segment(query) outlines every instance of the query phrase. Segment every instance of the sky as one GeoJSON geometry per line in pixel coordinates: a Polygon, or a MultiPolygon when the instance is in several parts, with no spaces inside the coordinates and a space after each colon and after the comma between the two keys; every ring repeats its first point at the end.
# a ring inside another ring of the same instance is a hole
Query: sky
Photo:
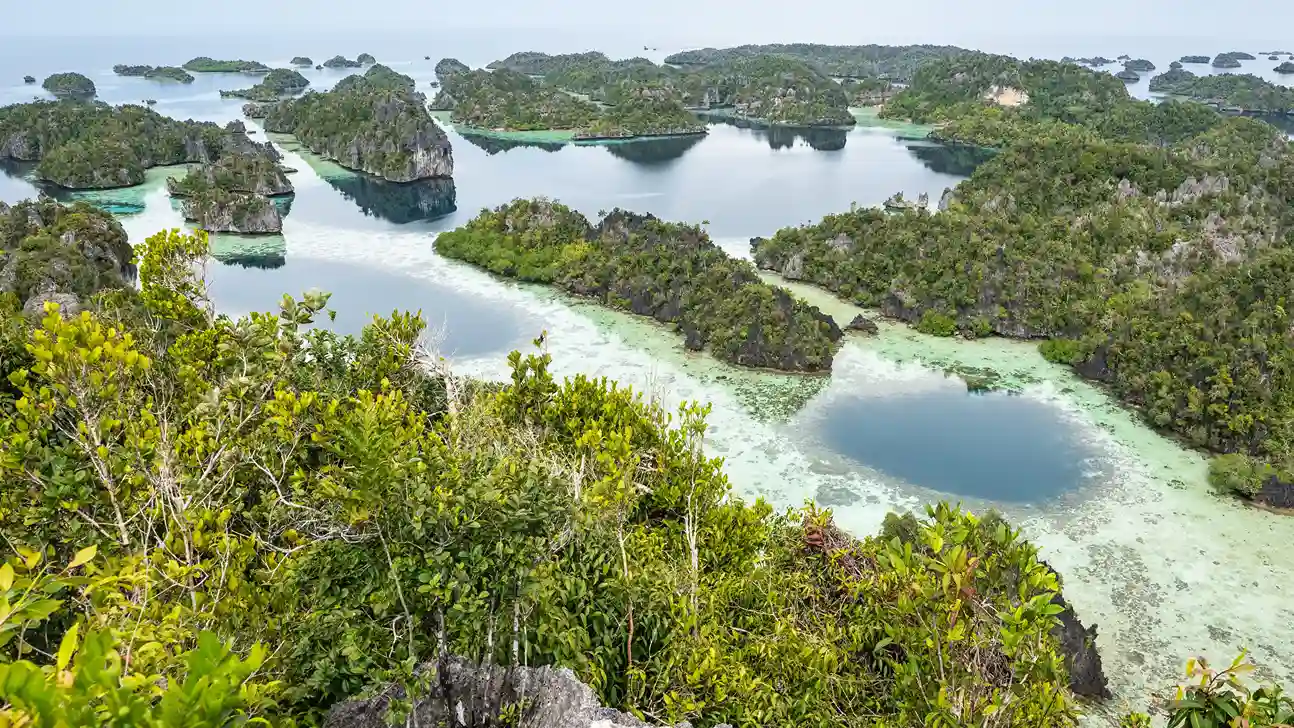
{"type": "Polygon", "coordinates": [[[76,36],[242,34],[397,31],[407,33],[467,29],[559,28],[571,31],[632,32],[707,43],[769,42],[794,40],[839,43],[935,42],[968,44],[987,39],[1044,36],[1065,38],[1126,37],[1166,37],[1223,41],[1280,41],[1280,30],[1294,28],[1294,6],[1273,0],[1064,0],[924,0],[920,2],[865,3],[836,0],[650,0],[645,4],[614,3],[598,0],[488,0],[484,2],[451,2],[430,0],[221,0],[217,2],[176,3],[172,0],[63,0],[48,4],[26,0],[6,0],[0,36],[76,36]]]}

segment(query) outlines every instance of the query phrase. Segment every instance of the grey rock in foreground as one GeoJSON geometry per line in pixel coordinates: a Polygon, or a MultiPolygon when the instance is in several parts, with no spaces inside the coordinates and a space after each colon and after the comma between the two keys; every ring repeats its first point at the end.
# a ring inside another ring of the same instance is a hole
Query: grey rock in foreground
{"type": "Polygon", "coordinates": [[[200,228],[209,232],[223,232],[243,234],[269,234],[282,232],[282,216],[274,202],[266,197],[240,193],[184,200],[182,210],[185,220],[197,224],[200,228]]]}
{"type": "MultiPolygon", "coordinates": [[[[505,667],[475,664],[465,659],[450,657],[439,671],[435,665],[426,665],[424,671],[432,672],[430,694],[414,702],[414,720],[406,723],[424,728],[491,728],[507,726],[514,728],[651,728],[633,716],[602,706],[591,688],[579,681],[570,669],[549,667],[505,667]],[[516,711],[520,707],[520,717],[502,718],[510,711],[516,711]]],[[[406,697],[403,689],[394,685],[371,699],[350,701],[333,706],[325,719],[324,728],[387,728],[386,714],[391,701],[406,697]]]]}

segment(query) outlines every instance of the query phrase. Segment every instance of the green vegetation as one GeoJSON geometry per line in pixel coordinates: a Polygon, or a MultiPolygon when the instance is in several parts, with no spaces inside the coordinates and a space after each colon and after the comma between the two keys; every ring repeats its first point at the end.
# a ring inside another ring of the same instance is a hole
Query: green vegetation
{"type": "Polygon", "coordinates": [[[1156,66],[1151,61],[1144,59],[1135,59],[1124,62],[1124,69],[1139,73],[1150,72],[1156,70],[1156,66]]]}
{"type": "Polygon", "coordinates": [[[97,94],[97,90],[92,80],[82,74],[71,72],[73,73],[57,73],[49,76],[41,83],[44,89],[60,99],[83,100],[91,99],[97,94]]]}
{"type": "Polygon", "coordinates": [[[273,69],[256,85],[247,89],[220,92],[222,98],[240,98],[253,101],[266,102],[277,101],[283,97],[301,93],[309,86],[310,81],[296,70],[288,69],[273,69]]]}
{"type": "Polygon", "coordinates": [[[502,60],[488,64],[488,69],[505,69],[527,75],[541,76],[561,71],[572,66],[608,63],[609,59],[603,54],[599,52],[564,54],[553,56],[541,52],[528,51],[515,53],[502,60]]]}
{"type": "Polygon", "coordinates": [[[290,61],[291,65],[299,67],[307,67],[315,65],[313,60],[311,58],[302,56],[297,56],[290,61]]]}
{"type": "Polygon", "coordinates": [[[1140,75],[1135,71],[1125,68],[1115,74],[1115,77],[1122,81],[1135,83],[1140,81],[1140,75]]]}
{"type": "Polygon", "coordinates": [[[879,106],[889,101],[899,90],[897,86],[886,80],[880,79],[851,79],[843,80],[841,87],[848,99],[847,103],[851,107],[879,106]]]}
{"type": "Polygon", "coordinates": [[[457,73],[447,77],[441,90],[432,106],[439,109],[452,108],[454,123],[483,129],[514,130],[579,129],[590,125],[599,117],[599,109],[594,105],[536,81],[524,74],[504,68],[493,71],[479,70],[457,73]]]}
{"type": "Polygon", "coordinates": [[[194,77],[182,68],[170,66],[158,67],[143,65],[117,65],[113,67],[114,73],[121,76],[142,77],[157,80],[169,80],[187,84],[195,81],[194,77]]]}
{"type": "MultiPolygon", "coordinates": [[[[1071,65],[970,55],[922,67],[912,85],[888,104],[884,111],[940,122],[939,137],[1001,148],[950,194],[945,212],[855,210],[754,242],[756,262],[835,291],[853,301],[943,334],[949,316],[960,333],[1065,340],[1048,347],[1048,356],[1074,365],[1079,374],[1105,382],[1149,421],[1193,445],[1221,453],[1243,453],[1286,473],[1294,467],[1294,334],[1283,303],[1294,280],[1294,256],[1286,243],[1294,231],[1294,154],[1284,133],[1259,120],[1223,116],[1205,105],[1170,101],[1159,104],[1132,100],[1113,77],[1071,65]],[[1002,84],[1023,89],[1030,101],[1005,109],[985,100],[986,91],[1002,84]]],[[[1294,502],[1294,486],[1282,480],[1257,496],[1266,503],[1294,502]]]]}
{"type": "Polygon", "coordinates": [[[293,134],[312,151],[347,168],[375,175],[394,182],[453,176],[452,150],[444,132],[434,121],[427,110],[424,97],[413,90],[413,79],[376,64],[364,74],[344,78],[328,93],[309,93],[300,98],[246,109],[264,117],[264,125],[267,131],[293,134]]]}
{"type": "MultiPolygon", "coordinates": [[[[424,323],[408,313],[375,319],[358,337],[343,337],[309,325],[326,312],[327,293],[284,298],[279,312],[234,319],[213,314],[194,269],[207,252],[206,239],[171,232],[154,235],[140,248],[140,286],[101,293],[80,316],[25,319],[0,297],[0,431],[5,439],[4,476],[31,486],[0,489],[0,527],[12,552],[0,569],[0,721],[12,725],[184,728],[318,724],[331,705],[393,683],[431,702],[438,698],[421,665],[445,675],[454,656],[489,664],[570,667],[606,705],[665,723],[801,726],[1074,727],[1077,714],[1058,634],[1071,624],[1058,577],[999,515],[976,517],[939,503],[922,517],[889,515],[878,536],[854,540],[814,507],[784,513],[734,497],[719,460],[704,455],[707,406],[688,403],[673,413],[606,379],[553,379],[547,353],[510,354],[511,381],[495,386],[453,376],[418,347],[424,323]]],[[[1252,666],[1238,658],[1226,671],[1192,660],[1182,700],[1167,703],[1170,725],[1223,728],[1222,716],[1245,715],[1253,728],[1289,721],[1290,703],[1272,686],[1250,693],[1234,677],[1252,666]]],[[[396,702],[387,718],[402,723],[410,703],[396,702]]],[[[1123,726],[1148,726],[1145,716],[1128,715],[1123,726]]]]}
{"type": "Polygon", "coordinates": [[[1294,111],[1294,89],[1272,83],[1252,74],[1223,74],[1204,76],[1196,76],[1188,72],[1177,73],[1171,72],[1152,79],[1152,90],[1187,97],[1227,109],[1239,109],[1247,112],[1281,114],[1294,111]]]}
{"type": "Polygon", "coordinates": [[[1285,61],[1273,69],[1276,73],[1285,74],[1294,74],[1294,62],[1289,61],[1285,61]]]}
{"type": "Polygon", "coordinates": [[[331,69],[348,68],[358,68],[362,66],[361,62],[350,60],[341,55],[337,55],[328,60],[323,63],[323,67],[331,69]]]}
{"type": "Polygon", "coordinates": [[[468,66],[457,59],[453,58],[443,58],[434,66],[434,72],[439,83],[444,84],[449,76],[468,72],[471,70],[468,66]]]}
{"type": "Polygon", "coordinates": [[[93,189],[130,186],[143,183],[145,170],[152,167],[202,161],[207,158],[216,158],[231,140],[230,133],[215,124],[172,120],[142,106],[129,105],[114,107],[105,105],[44,101],[0,107],[0,139],[8,140],[0,149],[14,159],[39,162],[35,172],[39,178],[73,189],[93,189]]]}
{"type": "Polygon", "coordinates": [[[1210,63],[1210,56],[1206,55],[1186,55],[1180,58],[1180,62],[1187,64],[1205,64],[1210,63]]]}
{"type": "Polygon", "coordinates": [[[605,110],[599,118],[576,134],[575,138],[630,138],[644,136],[706,134],[706,126],[702,123],[677,100],[669,89],[639,88],[635,97],[621,99],[619,103],[605,110]]]}
{"type": "Polygon", "coordinates": [[[182,68],[189,71],[207,73],[245,73],[254,74],[267,73],[271,70],[268,66],[256,61],[234,60],[217,60],[207,57],[196,57],[185,63],[182,68]]]}
{"type": "Polygon", "coordinates": [[[809,63],[825,75],[854,78],[883,78],[895,81],[907,81],[921,65],[931,60],[954,57],[967,51],[958,47],[930,45],[890,46],[877,45],[841,46],[797,43],[792,44],[745,45],[737,47],[720,49],[709,48],[678,53],[668,56],[664,63],[675,65],[712,65],[756,57],[779,56],[809,63]]]}
{"type": "MultiPolygon", "coordinates": [[[[70,310],[79,307],[81,300],[102,289],[128,287],[132,250],[124,230],[109,214],[83,203],[65,207],[47,198],[36,202],[22,202],[11,207],[0,202],[0,297],[13,297],[6,303],[39,315],[44,301],[57,301],[70,310]]],[[[7,365],[13,361],[11,349],[0,345],[0,361],[7,365]]],[[[5,634],[0,627],[0,646],[5,634]]]]}
{"type": "Polygon", "coordinates": [[[1231,54],[1227,53],[1217,55],[1212,62],[1212,67],[1223,69],[1227,69],[1240,68],[1242,64],[1238,58],[1231,54]]]}
{"type": "Polygon", "coordinates": [[[578,295],[592,297],[604,304],[675,324],[685,336],[688,349],[707,348],[719,359],[740,365],[795,371],[829,370],[841,332],[831,318],[780,289],[762,283],[751,264],[730,258],[699,228],[615,210],[593,227],[582,215],[560,204],[542,200],[519,200],[492,210],[484,210],[467,225],[437,237],[436,248],[441,254],[482,266],[494,273],[522,280],[553,284],[578,295]]]}
{"type": "Polygon", "coordinates": [[[376,59],[373,55],[366,53],[361,53],[356,59],[357,62],[363,65],[371,65],[376,63],[376,59]]]}

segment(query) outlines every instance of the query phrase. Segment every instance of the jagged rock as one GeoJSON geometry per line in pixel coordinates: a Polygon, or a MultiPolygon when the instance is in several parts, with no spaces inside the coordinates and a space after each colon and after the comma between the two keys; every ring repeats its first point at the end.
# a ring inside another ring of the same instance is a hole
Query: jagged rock
{"type": "MultiPolygon", "coordinates": [[[[1063,656],[1070,679],[1070,689],[1074,694],[1085,697],[1103,699],[1111,696],[1103,670],[1100,656],[1096,646],[1097,626],[1085,627],[1059,592],[1052,598],[1052,604],[1060,606],[1065,610],[1058,616],[1060,623],[1053,629],[1052,634],[1060,644],[1060,650],[1063,656]]],[[[1059,575],[1044,560],[1043,565],[1060,579],[1059,575]]]]}
{"type": "Polygon", "coordinates": [[[879,334],[879,329],[876,323],[866,316],[859,314],[851,321],[847,328],[850,330],[859,331],[871,335],[879,334]]]}
{"type": "Polygon", "coordinates": [[[942,212],[947,210],[951,202],[955,198],[953,190],[950,188],[946,188],[942,194],[937,204],[937,209],[942,212]]]}
{"type": "Polygon", "coordinates": [[[46,302],[52,302],[59,305],[59,312],[64,318],[68,318],[79,313],[81,309],[80,299],[75,294],[53,291],[40,291],[28,298],[23,307],[24,315],[35,318],[42,318],[45,314],[44,307],[46,302]]]}
{"type": "MultiPolygon", "coordinates": [[[[420,674],[434,671],[428,694],[413,701],[413,713],[410,725],[462,728],[642,728],[651,726],[634,717],[602,706],[595,693],[567,668],[482,666],[457,657],[449,657],[438,670],[435,665],[423,665],[420,674]],[[504,721],[509,709],[521,711],[514,721],[504,721]]],[[[392,685],[372,699],[350,701],[334,706],[325,717],[324,728],[387,728],[386,713],[392,701],[406,699],[405,689],[392,685]]]]}
{"type": "Polygon", "coordinates": [[[851,237],[844,233],[840,233],[828,243],[832,250],[839,253],[848,253],[853,251],[855,247],[855,242],[851,237]]]}
{"type": "Polygon", "coordinates": [[[442,58],[436,65],[434,70],[437,81],[443,85],[448,77],[458,74],[470,72],[471,69],[465,64],[455,58],[442,58]]]}
{"type": "Polygon", "coordinates": [[[17,131],[12,134],[0,144],[0,158],[9,158],[21,161],[37,161],[40,157],[40,151],[37,145],[26,131],[17,131]]]}
{"type": "Polygon", "coordinates": [[[274,104],[266,103],[257,103],[253,102],[242,105],[242,111],[243,115],[251,119],[262,119],[266,117],[274,104]]]}
{"type": "Polygon", "coordinates": [[[803,279],[803,273],[805,253],[801,250],[789,256],[781,271],[781,275],[788,280],[797,281],[803,279]]]}
{"type": "Polygon", "coordinates": [[[185,199],[182,205],[182,212],[186,221],[193,222],[200,228],[209,232],[224,232],[244,234],[263,234],[278,233],[282,231],[282,216],[274,202],[265,197],[240,193],[220,193],[185,199]]]}

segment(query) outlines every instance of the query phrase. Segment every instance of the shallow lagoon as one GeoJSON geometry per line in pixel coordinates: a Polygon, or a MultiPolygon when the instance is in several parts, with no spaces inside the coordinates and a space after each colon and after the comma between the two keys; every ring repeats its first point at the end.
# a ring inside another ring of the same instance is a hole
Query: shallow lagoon
{"type": "MultiPolygon", "coordinates": [[[[1066,579],[1066,593],[1084,620],[1100,624],[1099,645],[1119,703],[1142,703],[1177,676],[1182,660],[1197,653],[1224,660],[1245,646],[1270,676],[1294,680],[1290,560],[1283,548],[1294,538],[1294,522],[1212,495],[1205,482],[1204,459],[1151,432],[1097,389],[1042,359],[1030,344],[997,340],[970,342],[931,338],[889,323],[872,339],[849,335],[831,377],[798,377],[736,370],[682,349],[679,336],[647,321],[579,302],[548,290],[501,281],[434,254],[434,234],[515,196],[549,194],[589,214],[619,206],[708,225],[716,240],[734,255],[748,255],[748,238],[860,204],[877,204],[894,192],[937,197],[979,161],[973,153],[913,140],[910,131],[870,122],[861,128],[834,134],[714,126],[707,138],[594,146],[528,145],[453,137],[457,167],[452,193],[445,185],[383,185],[315,158],[281,138],[298,191],[281,237],[259,239],[217,237],[208,273],[214,302],[228,313],[275,309],[281,294],[320,288],[332,291],[338,330],[353,333],[371,313],[420,308],[439,335],[437,345],[464,373],[502,378],[506,354],[545,329],[558,372],[605,375],[641,388],[671,405],[690,398],[713,403],[707,448],[723,458],[737,494],[795,507],[809,498],[833,507],[841,524],[858,534],[873,533],[886,512],[949,497],[974,508],[997,507],[1019,524],[1066,579]]],[[[231,81],[206,80],[192,88],[134,89],[137,79],[108,80],[112,100],[155,95],[159,111],[223,121],[237,117],[237,103],[220,101],[215,91],[231,81]]],[[[182,222],[163,192],[161,169],[141,188],[99,195],[99,203],[116,206],[133,240],[182,222]]],[[[808,287],[790,286],[844,322],[858,311],[808,287]]],[[[0,178],[0,197],[10,201],[35,194],[21,178],[0,178]]],[[[432,63],[392,64],[427,79],[432,63]]]]}

